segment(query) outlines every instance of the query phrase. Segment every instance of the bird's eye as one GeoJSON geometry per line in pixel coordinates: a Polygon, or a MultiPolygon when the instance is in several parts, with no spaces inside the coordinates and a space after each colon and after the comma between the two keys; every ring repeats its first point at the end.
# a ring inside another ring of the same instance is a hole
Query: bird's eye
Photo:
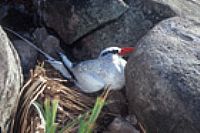
{"type": "Polygon", "coordinates": [[[120,51],[116,50],[113,50],[112,53],[114,54],[116,54],[120,51]]]}

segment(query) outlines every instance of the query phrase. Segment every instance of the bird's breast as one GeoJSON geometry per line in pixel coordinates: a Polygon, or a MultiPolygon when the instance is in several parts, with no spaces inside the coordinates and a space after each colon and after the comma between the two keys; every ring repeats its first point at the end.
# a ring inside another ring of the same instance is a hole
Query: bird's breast
{"type": "MultiPolygon", "coordinates": [[[[124,73],[124,69],[126,62],[125,60],[114,60],[103,59],[99,59],[95,60],[91,60],[82,62],[75,67],[73,72],[77,74],[74,76],[79,76],[83,77],[84,75],[85,74],[90,74],[95,75],[96,78],[98,75],[98,78],[103,80],[106,83],[104,84],[110,85],[113,89],[117,88],[118,89],[124,85],[125,83],[124,73]],[[83,75],[81,75],[82,73],[83,75]]],[[[78,77],[77,78],[78,80],[78,77]]]]}

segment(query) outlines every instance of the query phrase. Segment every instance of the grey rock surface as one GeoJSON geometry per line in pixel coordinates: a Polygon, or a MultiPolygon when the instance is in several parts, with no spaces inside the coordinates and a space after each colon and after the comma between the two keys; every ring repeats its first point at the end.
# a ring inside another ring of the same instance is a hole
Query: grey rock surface
{"type": "Polygon", "coordinates": [[[111,92],[110,93],[110,94],[107,100],[109,104],[107,106],[108,112],[112,113],[113,114],[124,114],[124,112],[127,112],[127,103],[125,95],[120,91],[113,91],[111,92]]]}
{"type": "Polygon", "coordinates": [[[61,52],[62,50],[60,46],[60,41],[55,37],[51,35],[48,35],[46,39],[43,41],[41,45],[43,50],[44,51],[50,55],[54,57],[58,57],[58,52],[61,52]]]}
{"type": "Polygon", "coordinates": [[[3,3],[0,5],[0,21],[1,23],[2,19],[8,15],[9,6],[3,3]]]}
{"type": "Polygon", "coordinates": [[[48,36],[49,35],[48,32],[47,32],[45,27],[40,27],[42,28],[36,28],[33,33],[32,35],[35,41],[37,46],[40,47],[41,47],[41,43],[42,44],[45,39],[46,41],[46,39],[48,36]]]}
{"type": "Polygon", "coordinates": [[[28,77],[30,70],[34,68],[37,63],[38,52],[30,46],[25,42],[22,40],[14,40],[13,43],[14,46],[17,51],[17,52],[19,55],[21,61],[21,65],[23,69],[23,73],[25,77],[28,77]]]}
{"type": "Polygon", "coordinates": [[[51,28],[55,30],[59,35],[67,44],[71,44],[75,41],[87,34],[91,32],[100,26],[104,25],[104,24],[115,20],[121,16],[128,8],[126,4],[123,1],[119,0],[80,0],[82,1],[76,0],[61,0],[57,1],[51,0],[47,0],[49,1],[44,1],[44,3],[36,1],[35,4],[38,10],[38,14],[43,18],[46,25],[51,28]]]}
{"type": "Polygon", "coordinates": [[[113,121],[108,127],[108,131],[104,131],[103,133],[140,133],[140,131],[138,130],[132,125],[127,121],[124,119],[120,117],[116,117],[113,121]]]}
{"type": "MultiPolygon", "coordinates": [[[[200,21],[200,11],[199,13],[200,7],[200,0],[151,0],[152,2],[159,3],[165,6],[166,7],[168,7],[172,9],[177,15],[181,17],[185,17],[190,19],[194,19],[195,20],[200,21]]],[[[148,1],[150,0],[146,0],[144,1],[148,1]]]]}
{"type": "Polygon", "coordinates": [[[200,133],[200,57],[200,23],[183,18],[175,17],[170,19],[163,21],[156,26],[138,42],[137,49],[128,61],[126,72],[126,91],[128,99],[130,113],[136,114],[138,120],[144,124],[149,133],[157,132],[162,133],[200,133]]]}
{"type": "Polygon", "coordinates": [[[126,120],[131,124],[135,126],[138,124],[138,121],[135,115],[133,114],[126,116],[126,120]]]}
{"type": "Polygon", "coordinates": [[[134,10],[139,10],[143,12],[144,16],[144,18],[150,20],[154,25],[158,23],[160,21],[170,17],[176,16],[176,15],[175,11],[168,6],[162,3],[155,2],[154,0],[125,0],[128,5],[134,10]]]}
{"type": "Polygon", "coordinates": [[[17,99],[21,85],[22,85],[23,78],[21,70],[20,61],[17,53],[15,49],[5,33],[0,26],[0,76],[1,74],[0,79],[0,126],[2,129],[6,129],[8,125],[7,125],[11,114],[13,110],[16,105],[17,99]]]}
{"type": "Polygon", "coordinates": [[[83,39],[79,41],[79,46],[81,46],[81,48],[79,47],[74,49],[73,52],[74,56],[78,59],[89,58],[93,57],[91,58],[97,57],[101,50],[107,47],[114,46],[122,47],[135,46],[136,42],[151,28],[152,28],[153,24],[152,25],[151,21],[145,19],[144,16],[143,12],[139,10],[132,10],[131,8],[125,13],[115,22],[108,24],[89,35],[84,37],[83,39]]]}
{"type": "Polygon", "coordinates": [[[63,52],[62,48],[60,46],[60,40],[54,36],[49,34],[44,27],[42,28],[37,28],[34,32],[33,34],[34,38],[35,41],[37,46],[46,53],[55,58],[59,58],[58,53],[59,52],[63,52]]]}

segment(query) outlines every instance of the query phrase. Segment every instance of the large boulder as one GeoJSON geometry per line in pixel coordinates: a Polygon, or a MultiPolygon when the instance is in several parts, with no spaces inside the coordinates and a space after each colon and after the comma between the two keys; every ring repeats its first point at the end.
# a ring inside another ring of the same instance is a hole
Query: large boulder
{"type": "Polygon", "coordinates": [[[3,130],[4,129],[8,126],[7,123],[13,110],[13,109],[16,105],[17,98],[19,93],[20,87],[22,85],[22,81],[23,79],[20,65],[20,61],[16,51],[5,33],[0,26],[0,76],[0,101],[0,126],[3,130]]]}
{"type": "Polygon", "coordinates": [[[57,1],[53,0],[48,0],[43,3],[36,0],[35,4],[38,10],[38,14],[43,18],[46,25],[51,28],[55,30],[59,35],[67,44],[71,44],[75,41],[87,34],[88,34],[94,30],[108,22],[113,21],[120,17],[128,8],[126,4],[123,1],[119,0],[80,0],[61,0],[57,1]]]}
{"type": "Polygon", "coordinates": [[[162,133],[200,133],[200,59],[200,23],[182,18],[175,17],[170,19],[163,21],[156,26],[138,42],[137,49],[128,61],[126,69],[126,92],[129,104],[129,113],[136,114],[138,118],[144,125],[149,133],[153,133],[157,132],[162,133]]]}

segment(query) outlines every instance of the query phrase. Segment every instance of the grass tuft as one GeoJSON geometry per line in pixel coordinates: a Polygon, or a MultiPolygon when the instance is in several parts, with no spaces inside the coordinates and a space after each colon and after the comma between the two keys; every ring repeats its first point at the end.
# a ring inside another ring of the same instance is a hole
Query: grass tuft
{"type": "Polygon", "coordinates": [[[57,99],[53,99],[51,102],[50,98],[46,98],[44,102],[44,110],[42,107],[39,103],[35,102],[33,104],[36,109],[37,110],[39,115],[42,122],[42,126],[44,129],[45,133],[55,133],[57,128],[57,123],[55,123],[57,111],[58,105],[59,100],[57,99]]]}
{"type": "Polygon", "coordinates": [[[42,122],[42,126],[44,129],[45,133],[56,133],[57,131],[60,133],[69,132],[78,125],[79,125],[78,133],[91,133],[95,126],[96,121],[100,114],[104,105],[105,105],[106,99],[108,95],[109,91],[109,89],[108,89],[99,97],[97,97],[95,104],[92,110],[78,116],[77,118],[70,122],[64,127],[59,131],[58,131],[57,127],[57,123],[55,123],[56,119],[56,117],[59,101],[57,98],[51,101],[50,98],[46,98],[44,102],[44,109],[39,103],[35,102],[33,104],[37,111],[42,122]]]}
{"type": "Polygon", "coordinates": [[[108,96],[109,90],[110,89],[106,89],[106,90],[99,98],[98,96],[95,104],[92,110],[92,112],[90,116],[88,117],[90,118],[86,118],[82,119],[80,123],[80,127],[78,133],[91,133],[95,126],[96,121],[100,114],[104,105],[105,105],[107,96],[108,96]]]}

